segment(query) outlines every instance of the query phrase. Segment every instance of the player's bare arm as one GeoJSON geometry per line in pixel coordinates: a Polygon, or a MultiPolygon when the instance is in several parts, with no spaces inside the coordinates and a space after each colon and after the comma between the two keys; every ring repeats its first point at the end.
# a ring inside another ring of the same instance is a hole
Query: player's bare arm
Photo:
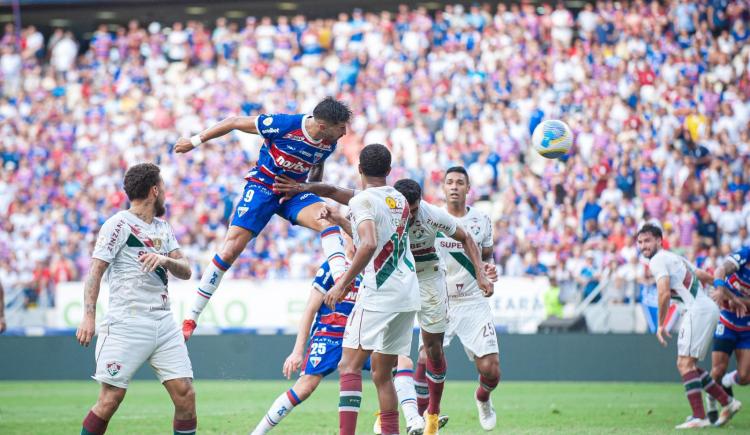
{"type": "Polygon", "coordinates": [[[456,226],[456,231],[451,237],[455,240],[462,243],[464,251],[474,267],[476,274],[477,283],[485,297],[491,296],[494,292],[493,286],[485,274],[485,269],[478,246],[467,232],[461,226],[456,226]]]}
{"type": "Polygon", "coordinates": [[[84,313],[83,318],[77,330],[76,335],[77,341],[83,346],[88,347],[94,335],[95,329],[96,305],[100,289],[101,280],[110,263],[94,258],[84,285],[84,313]]]}
{"type": "Polygon", "coordinates": [[[180,249],[176,249],[167,256],[161,255],[157,253],[147,253],[140,257],[139,260],[143,265],[143,271],[148,273],[153,271],[160,266],[164,267],[176,277],[185,280],[190,279],[192,272],[187,258],[185,258],[180,249]]]}
{"type": "Polygon", "coordinates": [[[327,220],[337,225],[347,234],[351,237],[353,237],[351,222],[345,217],[341,214],[337,208],[326,205],[321,208],[320,214],[318,217],[319,220],[327,220]]]}
{"type": "Polygon", "coordinates": [[[310,295],[303,313],[298,325],[297,335],[293,349],[289,356],[285,360],[282,371],[284,376],[289,380],[295,371],[299,370],[304,358],[304,352],[311,326],[317,312],[320,308],[323,302],[323,294],[314,288],[310,290],[310,295]]]}
{"type": "Polygon", "coordinates": [[[377,245],[375,222],[371,220],[366,220],[358,225],[357,231],[359,239],[359,243],[349,268],[334,285],[325,297],[325,304],[332,309],[335,309],[335,304],[341,301],[345,297],[347,289],[352,282],[365,268],[375,253],[377,245]]]}
{"type": "Polygon", "coordinates": [[[212,140],[225,135],[232,131],[237,130],[247,133],[258,134],[256,124],[257,116],[233,116],[225,119],[195,136],[199,140],[195,141],[190,138],[180,137],[174,146],[177,153],[187,153],[202,143],[212,140]]]}
{"type": "Polygon", "coordinates": [[[659,342],[666,347],[667,343],[665,337],[672,338],[669,332],[664,326],[670,303],[670,281],[669,276],[664,276],[657,281],[658,303],[658,327],[656,335],[659,342]]]}
{"type": "Polygon", "coordinates": [[[310,192],[322,197],[329,198],[343,205],[348,205],[349,201],[356,195],[357,191],[353,189],[343,188],[324,183],[312,182],[301,183],[283,175],[279,175],[275,179],[273,188],[276,192],[289,195],[294,195],[303,192],[310,192]]]}
{"type": "Polygon", "coordinates": [[[4,315],[4,290],[2,285],[0,282],[0,333],[3,333],[6,329],[6,323],[4,315]]]}

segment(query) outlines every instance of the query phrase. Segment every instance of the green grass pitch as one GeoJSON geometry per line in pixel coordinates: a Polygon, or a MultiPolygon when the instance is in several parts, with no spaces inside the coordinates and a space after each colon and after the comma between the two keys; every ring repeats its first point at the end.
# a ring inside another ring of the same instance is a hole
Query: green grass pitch
{"type": "MultiPolygon", "coordinates": [[[[498,413],[498,425],[492,433],[537,434],[563,433],[576,434],[635,434],[674,433],[673,427],[690,413],[680,383],[650,384],[640,383],[508,382],[501,384],[493,394],[494,405],[498,413]]],[[[79,434],[81,421],[97,397],[98,386],[94,381],[12,382],[0,382],[0,434],[79,434]]],[[[290,386],[290,381],[221,381],[197,380],[195,384],[198,404],[199,434],[247,434],[262,417],[273,399],[290,386]]],[[[124,402],[109,425],[108,434],[171,434],[172,406],[165,390],[155,381],[138,381],[132,383],[124,402]]],[[[338,384],[328,380],[272,432],[276,434],[338,434],[337,410],[338,384]]],[[[475,383],[448,380],[443,398],[443,411],[452,418],[442,434],[484,434],[478,424],[473,396],[475,383]]],[[[725,429],[705,429],[722,433],[750,433],[750,389],[736,388],[737,396],[747,405],[725,429]]],[[[358,434],[370,434],[377,404],[373,385],[365,379],[363,404],[358,427],[358,434]]]]}

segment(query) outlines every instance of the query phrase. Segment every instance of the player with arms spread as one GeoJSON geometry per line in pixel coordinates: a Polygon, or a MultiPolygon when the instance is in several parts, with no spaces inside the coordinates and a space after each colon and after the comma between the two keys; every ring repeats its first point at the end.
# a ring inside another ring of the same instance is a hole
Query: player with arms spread
{"type": "MultiPolygon", "coordinates": [[[[435,249],[435,241],[438,234],[443,234],[463,244],[467,256],[475,268],[486,270],[480,259],[480,253],[476,244],[466,243],[470,236],[446,211],[423,200],[421,188],[415,180],[403,179],[394,183],[394,188],[406,198],[410,208],[409,229],[410,249],[414,257],[420,290],[421,306],[418,316],[424,345],[421,350],[422,360],[427,362],[427,377],[429,392],[429,407],[420,413],[415,403],[412,413],[410,407],[404,406],[408,429],[417,429],[425,425],[424,433],[430,435],[438,432],[440,405],[446,371],[446,365],[443,350],[443,340],[448,321],[447,291],[444,271],[440,266],[440,260],[435,249]],[[420,422],[420,415],[424,415],[425,423],[420,422]]],[[[309,191],[347,205],[357,191],[321,183],[297,183],[290,179],[279,177],[274,187],[280,192],[293,193],[309,191]]],[[[413,364],[407,353],[399,358],[395,382],[399,400],[403,404],[415,396],[412,376],[413,364]]],[[[482,272],[479,277],[479,287],[487,294],[493,294],[492,284],[482,272]]],[[[377,422],[375,433],[379,433],[377,422]]]]}
{"type": "Polygon", "coordinates": [[[707,372],[697,366],[697,361],[704,357],[711,343],[713,330],[719,317],[719,309],[704,290],[702,284],[710,283],[712,279],[711,275],[704,271],[696,268],[684,258],[665,249],[661,249],[662,241],[662,230],[653,224],[646,224],[637,232],[637,246],[643,256],[649,260],[649,268],[657,284],[658,300],[658,327],[656,335],[659,342],[666,347],[666,337],[670,337],[668,330],[663,326],[671,299],[684,303],[685,311],[679,333],[677,367],[685,386],[687,398],[692,408],[692,413],[683,424],[677,425],[675,429],[687,429],[707,427],[711,425],[705,414],[701,391],[704,390],[722,404],[723,408],[716,423],[717,427],[726,424],[741,407],[741,403],[731,397],[717,384],[713,381],[707,372]]]}
{"type": "MultiPolygon", "coordinates": [[[[747,309],[750,304],[750,247],[745,246],[728,256],[722,265],[717,268],[714,273],[714,282],[715,290],[712,296],[721,308],[719,320],[714,336],[711,376],[717,383],[721,383],[729,395],[733,396],[732,385],[745,385],[750,383],[750,316],[747,309]],[[732,351],[736,354],[737,369],[729,373],[726,372],[732,351]]],[[[718,418],[718,412],[715,399],[707,395],[707,405],[709,420],[715,422],[718,418]]]]}
{"type": "Polygon", "coordinates": [[[383,434],[399,434],[398,400],[392,379],[392,371],[399,355],[408,354],[411,348],[412,330],[415,315],[420,308],[419,290],[413,257],[408,247],[408,228],[409,210],[406,198],[385,182],[391,168],[391,153],[384,145],[372,144],[364,147],[360,154],[359,169],[363,190],[349,201],[351,225],[334,209],[327,208],[325,214],[354,235],[356,250],[351,266],[325,297],[325,303],[331,307],[345,295],[345,289],[360,272],[364,271],[357,301],[346,326],[343,343],[344,351],[339,365],[340,385],[339,422],[341,435],[354,435],[361,401],[362,384],[361,369],[371,354],[372,376],[378,395],[383,434]]]}
{"type": "Polygon", "coordinates": [[[181,137],[175,145],[175,152],[186,153],[203,143],[237,130],[260,135],[264,141],[257,164],[246,175],[247,182],[242,196],[236,208],[222,247],[206,268],[199,284],[193,307],[183,325],[183,336],[187,341],[196,328],[197,319],[218,287],[225,273],[239,256],[251,239],[258,235],[275,213],[290,222],[320,232],[322,245],[335,282],[341,277],[345,269],[345,259],[339,229],[326,220],[318,218],[325,203],[315,194],[301,194],[286,198],[273,192],[272,188],[276,176],[284,175],[299,181],[321,178],[325,159],[335,151],[336,143],[346,132],[346,125],[351,116],[351,110],[344,104],[329,97],[319,103],[314,109],[312,115],[299,114],[295,115],[279,114],[228,118],[212,127],[189,139],[181,137]]]}
{"type": "MultiPolygon", "coordinates": [[[[469,359],[475,362],[479,376],[479,386],[475,393],[480,425],[485,430],[492,430],[496,424],[496,414],[489,394],[496,388],[500,380],[499,348],[492,314],[487,298],[493,293],[480,286],[481,282],[474,265],[466,256],[463,244],[439,235],[436,244],[440,258],[445,263],[449,302],[448,323],[444,346],[448,346],[454,337],[459,338],[469,359]]],[[[493,262],[493,244],[492,225],[489,217],[474,207],[467,207],[466,200],[470,187],[468,174],[462,166],[447,169],[443,184],[443,189],[446,199],[446,209],[468,233],[472,240],[481,250],[482,260],[487,263],[493,262]]],[[[424,366],[420,361],[415,379],[419,383],[424,382],[424,366]]],[[[493,264],[489,269],[495,269],[493,264]]]]}
{"type": "Polygon", "coordinates": [[[175,407],[174,420],[174,434],[195,434],[197,423],[192,368],[185,343],[171,313],[168,290],[168,272],[181,279],[190,279],[191,271],[187,260],[183,257],[171,227],[166,221],[158,218],[165,214],[165,186],[157,166],[147,163],[133,166],[125,173],[124,188],[132,206],[127,210],[118,212],[102,225],[94,251],[91,268],[84,285],[84,316],[76,333],[77,341],[84,346],[89,346],[95,331],[96,306],[102,277],[106,270],[109,289],[109,309],[106,317],[99,327],[95,356],[97,373],[92,377],[102,385],[99,398],[84,420],[81,434],[104,434],[109,421],[124,398],[130,380],[136,371],[147,360],[171,397],[175,407]]]}

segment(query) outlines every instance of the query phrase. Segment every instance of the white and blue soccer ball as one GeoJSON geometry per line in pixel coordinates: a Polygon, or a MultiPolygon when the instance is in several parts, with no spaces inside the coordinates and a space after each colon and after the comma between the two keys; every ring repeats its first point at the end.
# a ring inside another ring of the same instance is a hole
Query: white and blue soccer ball
{"type": "Polygon", "coordinates": [[[570,128],[565,122],[558,120],[545,120],[536,126],[532,135],[532,144],[534,148],[541,156],[551,159],[556,159],[561,157],[568,153],[573,143],[573,134],[570,128]]]}

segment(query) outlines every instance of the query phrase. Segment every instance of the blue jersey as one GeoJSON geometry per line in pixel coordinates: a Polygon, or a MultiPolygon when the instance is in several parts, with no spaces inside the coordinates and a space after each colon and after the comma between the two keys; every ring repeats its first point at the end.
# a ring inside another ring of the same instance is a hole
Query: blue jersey
{"type": "MultiPolygon", "coordinates": [[[[736,266],[737,270],[726,278],[726,282],[729,288],[735,295],[745,298],[750,298],[750,246],[745,246],[727,257],[727,261],[732,263],[736,266]]],[[[750,331],[750,315],[744,317],[740,317],[729,311],[725,310],[721,310],[721,315],[720,320],[725,326],[736,331],[750,331]]]]}
{"type": "Polygon", "coordinates": [[[284,175],[298,181],[305,181],[310,170],[313,166],[325,160],[335,149],[336,145],[313,140],[305,129],[305,121],[310,115],[296,114],[298,115],[278,114],[269,115],[263,114],[256,118],[256,127],[259,133],[264,139],[256,166],[247,173],[245,179],[271,188],[277,175],[284,175]]]}
{"type": "MultiPolygon", "coordinates": [[[[344,331],[350,314],[355,304],[360,283],[360,277],[356,277],[354,285],[354,289],[346,295],[345,299],[335,305],[335,309],[331,310],[327,305],[322,304],[317,313],[311,332],[311,336],[321,336],[339,338],[343,337],[344,331]]],[[[329,264],[325,261],[320,267],[313,282],[313,287],[325,295],[333,286],[334,282],[330,270],[329,264]]]]}

